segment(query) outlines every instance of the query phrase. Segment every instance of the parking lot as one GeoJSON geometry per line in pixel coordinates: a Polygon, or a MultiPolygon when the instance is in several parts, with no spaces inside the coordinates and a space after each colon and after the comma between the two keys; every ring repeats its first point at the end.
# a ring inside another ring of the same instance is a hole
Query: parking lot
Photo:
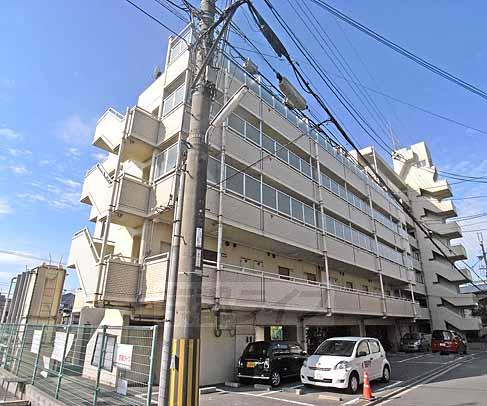
{"type": "MultiPolygon", "coordinates": [[[[217,387],[217,392],[201,395],[200,404],[204,406],[232,406],[243,405],[270,406],[287,404],[292,405],[310,406],[319,405],[354,405],[359,406],[368,403],[360,398],[361,393],[354,395],[350,395],[341,390],[337,390],[325,388],[305,388],[299,380],[291,381],[287,380],[280,387],[268,389],[256,388],[252,385],[243,385],[238,388],[229,387],[222,385],[217,387]],[[295,389],[301,389],[303,394],[297,394],[295,389]]],[[[428,353],[396,353],[386,355],[391,364],[392,373],[390,382],[386,384],[373,381],[371,385],[374,396],[383,397],[402,387],[406,386],[424,376],[426,378],[442,367],[446,367],[468,359],[471,355],[463,357],[456,355],[444,355],[428,353]]]]}

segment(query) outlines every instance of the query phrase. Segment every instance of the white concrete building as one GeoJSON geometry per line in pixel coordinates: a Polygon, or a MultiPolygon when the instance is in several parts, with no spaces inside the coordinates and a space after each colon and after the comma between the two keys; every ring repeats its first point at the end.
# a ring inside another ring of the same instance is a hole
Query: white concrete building
{"type": "MultiPolygon", "coordinates": [[[[353,159],[331,141],[309,128],[305,120],[287,108],[282,100],[225,55],[220,66],[214,112],[245,82],[251,89],[222,128],[216,128],[209,138],[209,151],[205,264],[202,299],[201,385],[222,382],[233,377],[235,362],[248,342],[273,336],[297,340],[312,349],[322,338],[338,334],[366,334],[379,337],[394,346],[402,332],[429,328],[430,313],[427,294],[421,264],[429,257],[420,251],[423,241],[413,236],[414,225],[401,209],[353,159]],[[238,170],[262,158],[260,162],[242,173],[238,170]],[[217,359],[219,368],[211,367],[217,359]]],[[[82,290],[75,307],[84,302],[79,322],[139,324],[162,323],[174,205],[178,179],[176,171],[182,144],[188,130],[190,104],[187,99],[190,76],[189,53],[181,39],[170,39],[165,71],[139,97],[136,105],[123,114],[110,109],[98,120],[93,143],[108,153],[107,158],[86,172],[81,201],[91,206],[90,219],[94,224],[94,232],[84,229],[74,235],[68,264],[77,270],[82,290]],[[114,209],[108,235],[106,231],[111,201],[114,209]]],[[[386,163],[383,172],[403,190],[405,184],[386,163]]],[[[471,326],[466,318],[455,313],[458,329],[471,326]]],[[[191,40],[190,30],[183,35],[191,40]]]]}

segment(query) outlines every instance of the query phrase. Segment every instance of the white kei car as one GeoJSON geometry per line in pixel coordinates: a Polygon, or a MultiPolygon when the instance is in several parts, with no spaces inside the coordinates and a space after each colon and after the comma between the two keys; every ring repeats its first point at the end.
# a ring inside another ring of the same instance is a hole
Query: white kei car
{"type": "Polygon", "coordinates": [[[364,372],[368,372],[369,381],[380,379],[387,383],[390,379],[391,368],[380,341],[374,338],[360,337],[337,337],[323,341],[315,352],[304,361],[300,374],[302,383],[308,385],[346,389],[352,394],[357,393],[359,386],[363,381],[364,372]]]}

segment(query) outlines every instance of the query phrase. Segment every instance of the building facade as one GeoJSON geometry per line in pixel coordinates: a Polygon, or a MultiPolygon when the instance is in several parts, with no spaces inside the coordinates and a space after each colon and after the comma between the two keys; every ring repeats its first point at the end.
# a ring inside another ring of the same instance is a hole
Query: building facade
{"type": "MultiPolygon", "coordinates": [[[[371,335],[381,338],[386,346],[396,347],[401,334],[419,329],[427,331],[431,323],[430,303],[424,282],[420,242],[412,232],[414,225],[399,206],[352,157],[326,137],[309,127],[306,120],[286,107],[279,96],[272,93],[258,76],[253,76],[226,54],[219,58],[216,90],[212,110],[214,114],[244,83],[251,89],[222,127],[214,129],[209,136],[208,186],[202,295],[201,384],[222,382],[233,377],[236,362],[247,343],[272,337],[299,341],[311,351],[323,338],[338,335],[371,335]],[[216,359],[220,368],[211,368],[216,359]]],[[[90,217],[94,231],[83,229],[73,236],[68,266],[77,269],[81,287],[76,303],[83,302],[79,315],[79,323],[155,324],[163,321],[166,284],[179,165],[188,130],[190,107],[188,96],[192,76],[190,54],[183,40],[176,38],[169,41],[165,71],[139,95],[137,104],[122,114],[110,108],[98,121],[92,143],[107,152],[107,158],[86,172],[81,201],[91,206],[90,217]]],[[[405,184],[389,165],[386,172],[402,191],[405,184]]],[[[191,42],[191,31],[186,29],[181,36],[191,42]]]]}
{"type": "Polygon", "coordinates": [[[67,272],[63,267],[43,264],[21,273],[14,277],[11,283],[9,295],[7,302],[2,314],[2,322],[8,324],[56,324],[65,278],[67,272]]]}

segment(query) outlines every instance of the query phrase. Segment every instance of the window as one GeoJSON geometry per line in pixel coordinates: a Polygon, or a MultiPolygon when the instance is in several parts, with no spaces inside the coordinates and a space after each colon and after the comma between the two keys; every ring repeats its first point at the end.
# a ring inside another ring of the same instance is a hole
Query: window
{"type": "Polygon", "coordinates": [[[185,85],[183,84],[173,92],[167,96],[164,100],[163,107],[163,116],[164,116],[173,110],[174,108],[183,103],[185,94],[185,85]]]}
{"type": "Polygon", "coordinates": [[[335,235],[335,220],[331,217],[327,215],[326,218],[326,228],[327,232],[333,235],[335,235]]]}
{"type": "Polygon", "coordinates": [[[265,184],[262,184],[262,193],[263,195],[262,202],[264,205],[274,209],[277,209],[276,196],[276,190],[265,184]]]}
{"type": "Polygon", "coordinates": [[[349,281],[345,282],[345,287],[348,289],[353,289],[353,283],[351,282],[347,282],[349,281]]]}
{"type": "Polygon", "coordinates": [[[360,342],[357,348],[356,356],[362,355],[361,356],[369,355],[370,353],[367,341],[363,340],[365,341],[360,342]]]}
{"type": "Polygon", "coordinates": [[[262,148],[268,152],[272,154],[275,154],[275,141],[271,138],[268,136],[264,134],[262,134],[262,148]]]}
{"type": "Polygon", "coordinates": [[[370,291],[369,290],[368,285],[362,285],[362,290],[366,292],[370,291]]]}
{"type": "Polygon", "coordinates": [[[301,160],[301,169],[302,173],[309,177],[311,177],[311,165],[307,162],[303,160],[301,160]]]}
{"type": "Polygon", "coordinates": [[[302,348],[298,345],[294,343],[290,343],[289,346],[289,350],[290,354],[298,355],[302,355],[303,353],[303,352],[302,348]]]}
{"type": "Polygon", "coordinates": [[[315,226],[315,218],[314,209],[308,206],[304,205],[304,219],[306,224],[313,226],[315,226]]]}
{"type": "Polygon", "coordinates": [[[176,39],[172,42],[168,61],[168,64],[170,64],[175,60],[183,53],[185,52],[187,48],[187,43],[188,45],[191,41],[191,31],[189,28],[187,31],[181,34],[180,38],[176,39]]]}
{"type": "Polygon", "coordinates": [[[244,191],[243,186],[244,174],[228,166],[226,166],[226,172],[225,176],[226,180],[226,187],[230,190],[239,194],[243,195],[244,191]]]}
{"type": "MultiPolygon", "coordinates": [[[[117,341],[117,336],[105,334],[104,347],[104,356],[102,360],[102,364],[101,368],[111,372],[113,368],[114,357],[116,341],[117,341]]],[[[96,338],[95,347],[91,361],[91,365],[97,367],[99,366],[99,361],[101,356],[101,352],[103,339],[103,333],[98,333],[96,338]]]]}
{"type": "Polygon", "coordinates": [[[155,180],[163,176],[171,171],[175,169],[177,160],[178,152],[178,144],[174,144],[156,156],[155,180]]]}
{"type": "Polygon", "coordinates": [[[260,181],[246,175],[245,178],[245,196],[248,198],[260,203],[261,199],[260,181]]]}
{"type": "Polygon", "coordinates": [[[220,163],[221,162],[214,158],[210,157],[208,161],[208,171],[207,178],[208,176],[208,181],[214,183],[218,183],[220,179],[220,163]]]}
{"type": "Polygon", "coordinates": [[[204,249],[203,252],[203,259],[206,260],[214,262],[218,261],[217,260],[217,252],[215,251],[204,249]]]}
{"type": "Polygon", "coordinates": [[[290,204],[290,197],[285,194],[281,192],[278,192],[278,211],[279,211],[288,215],[292,214],[291,213],[290,204]]]}
{"type": "Polygon", "coordinates": [[[279,276],[280,274],[280,279],[290,280],[290,269],[288,268],[279,266],[278,270],[279,276]]]}
{"type": "Polygon", "coordinates": [[[281,159],[286,162],[288,162],[288,150],[278,143],[276,143],[276,146],[277,156],[281,159]]]}
{"type": "Polygon", "coordinates": [[[239,117],[234,114],[231,114],[228,119],[228,127],[232,129],[243,135],[245,134],[245,122],[239,117]]]}
{"type": "Polygon", "coordinates": [[[297,200],[293,198],[291,198],[292,210],[292,217],[295,219],[302,221],[304,220],[303,215],[303,204],[297,200]]]}
{"type": "Polygon", "coordinates": [[[259,145],[261,144],[260,139],[260,130],[252,125],[248,123],[247,122],[245,126],[246,128],[246,138],[247,138],[255,143],[259,145]]]}
{"type": "Polygon", "coordinates": [[[379,353],[380,351],[380,347],[378,342],[374,340],[370,340],[369,343],[370,351],[373,353],[379,353]]]}
{"type": "Polygon", "coordinates": [[[289,164],[299,171],[300,171],[300,159],[298,156],[291,152],[289,152],[289,164]]]}

